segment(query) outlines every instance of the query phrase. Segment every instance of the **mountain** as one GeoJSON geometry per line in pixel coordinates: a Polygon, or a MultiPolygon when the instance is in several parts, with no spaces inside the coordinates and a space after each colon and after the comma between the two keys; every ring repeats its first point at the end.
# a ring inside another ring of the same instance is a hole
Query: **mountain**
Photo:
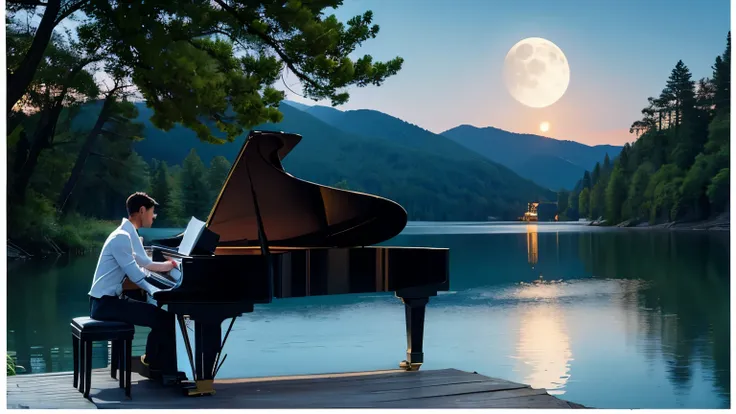
{"type": "MultiPolygon", "coordinates": [[[[444,137],[430,133],[432,145],[414,145],[416,137],[399,134],[386,139],[370,134],[381,129],[366,128],[360,136],[329,125],[311,114],[312,108],[303,111],[289,104],[279,107],[285,117],[281,123],[260,125],[252,129],[279,130],[297,133],[303,136],[301,143],[283,160],[284,168],[294,176],[316,183],[332,186],[345,181],[349,188],[389,198],[398,202],[408,210],[410,220],[485,220],[490,216],[513,220],[524,212],[529,200],[555,200],[556,194],[519,176],[509,169],[485,158],[444,137]]],[[[180,164],[193,147],[206,165],[214,156],[223,155],[232,163],[245,138],[239,136],[234,142],[219,145],[200,142],[192,131],[178,126],[167,132],[156,129],[150,123],[151,110],[139,103],[139,121],[145,123],[144,140],[135,143],[134,149],[146,160],[156,159],[165,161],[169,164],[180,164]]],[[[392,132],[402,132],[397,128],[392,132]]]]}
{"type": "Polygon", "coordinates": [[[613,159],[623,148],[609,145],[590,146],[572,141],[565,141],[528,134],[518,134],[495,128],[478,128],[467,125],[457,127],[439,134],[435,134],[422,128],[387,114],[373,110],[355,110],[343,111],[327,106],[308,106],[289,101],[284,101],[343,131],[370,138],[379,138],[411,148],[429,152],[457,160],[472,159],[479,155],[509,168],[521,176],[527,178],[544,187],[555,191],[561,188],[571,189],[585,170],[592,170],[595,164],[603,159],[606,153],[613,159]]]}
{"type": "Polygon", "coordinates": [[[554,139],[531,134],[518,134],[492,127],[480,128],[468,125],[461,125],[440,134],[451,139],[461,145],[478,153],[491,160],[506,166],[520,175],[548,188],[556,190],[561,188],[572,189],[585,170],[592,171],[596,163],[602,161],[607,152],[611,160],[619,154],[623,147],[607,145],[590,146],[572,141],[554,139]]]}
{"type": "Polygon", "coordinates": [[[346,132],[374,139],[378,138],[413,149],[427,152],[456,160],[479,160],[479,154],[441,135],[435,134],[420,127],[397,118],[375,110],[360,110],[340,111],[331,107],[313,106],[305,111],[310,114],[330,125],[346,132]]]}

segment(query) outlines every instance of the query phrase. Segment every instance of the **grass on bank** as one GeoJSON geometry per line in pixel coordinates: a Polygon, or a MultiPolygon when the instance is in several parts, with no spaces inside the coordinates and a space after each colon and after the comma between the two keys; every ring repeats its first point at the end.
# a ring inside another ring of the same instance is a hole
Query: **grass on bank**
{"type": "Polygon", "coordinates": [[[59,217],[51,201],[38,194],[29,194],[24,205],[10,204],[8,210],[8,238],[14,243],[30,253],[54,250],[52,242],[65,252],[96,249],[107,237],[120,223],[116,220],[102,220],[83,216],[73,212],[63,218],[59,217]]]}

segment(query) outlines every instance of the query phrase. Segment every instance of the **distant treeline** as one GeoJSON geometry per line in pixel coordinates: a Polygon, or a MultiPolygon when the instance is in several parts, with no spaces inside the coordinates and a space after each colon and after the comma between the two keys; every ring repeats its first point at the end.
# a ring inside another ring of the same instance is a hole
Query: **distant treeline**
{"type": "Polygon", "coordinates": [[[730,90],[730,58],[731,48],[729,31],[725,53],[715,58],[712,77],[694,81],[688,68],[682,61],[677,62],[659,97],[649,97],[647,107],[642,110],[643,118],[632,123],[630,132],[639,135],[633,145],[626,144],[620,154],[611,162],[608,156],[590,172],[586,171],[572,192],[558,192],[558,203],[563,219],[596,218],[602,217],[610,224],[617,224],[623,221],[658,223],[674,221],[689,221],[702,220],[727,211],[729,206],[730,90]]]}

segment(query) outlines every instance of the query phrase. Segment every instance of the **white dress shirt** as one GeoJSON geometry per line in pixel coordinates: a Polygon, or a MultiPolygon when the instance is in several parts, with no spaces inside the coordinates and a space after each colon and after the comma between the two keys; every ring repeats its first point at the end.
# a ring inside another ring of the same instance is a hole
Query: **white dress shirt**
{"type": "Polygon", "coordinates": [[[120,226],[109,235],[104,244],[101,252],[98,261],[89,295],[96,298],[100,298],[105,295],[119,297],[122,293],[122,284],[125,276],[152,295],[156,291],[160,290],[145,281],[148,271],[143,268],[153,261],[146,255],[141,241],[134,226],[128,219],[124,218],[120,226]]]}
{"type": "Polygon", "coordinates": [[[152,258],[147,255],[144,247],[135,227],[127,218],[123,218],[120,228],[129,234],[132,244],[134,257],[137,263],[142,267],[146,267],[153,262],[152,258]]]}

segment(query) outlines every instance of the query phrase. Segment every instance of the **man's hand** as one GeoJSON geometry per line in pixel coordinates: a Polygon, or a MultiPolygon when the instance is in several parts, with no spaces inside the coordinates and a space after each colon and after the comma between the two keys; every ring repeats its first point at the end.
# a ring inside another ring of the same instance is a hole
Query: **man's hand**
{"type": "Polygon", "coordinates": [[[174,260],[169,258],[165,261],[161,262],[154,262],[145,267],[147,269],[156,272],[168,272],[177,266],[177,264],[174,260]]]}
{"type": "Polygon", "coordinates": [[[174,268],[178,268],[178,261],[177,263],[174,259],[170,258],[169,257],[168,262],[169,262],[173,265],[172,269],[174,268]]]}
{"type": "Polygon", "coordinates": [[[162,263],[164,272],[167,272],[171,270],[175,267],[175,264],[173,260],[169,259],[168,260],[162,263]]]}

